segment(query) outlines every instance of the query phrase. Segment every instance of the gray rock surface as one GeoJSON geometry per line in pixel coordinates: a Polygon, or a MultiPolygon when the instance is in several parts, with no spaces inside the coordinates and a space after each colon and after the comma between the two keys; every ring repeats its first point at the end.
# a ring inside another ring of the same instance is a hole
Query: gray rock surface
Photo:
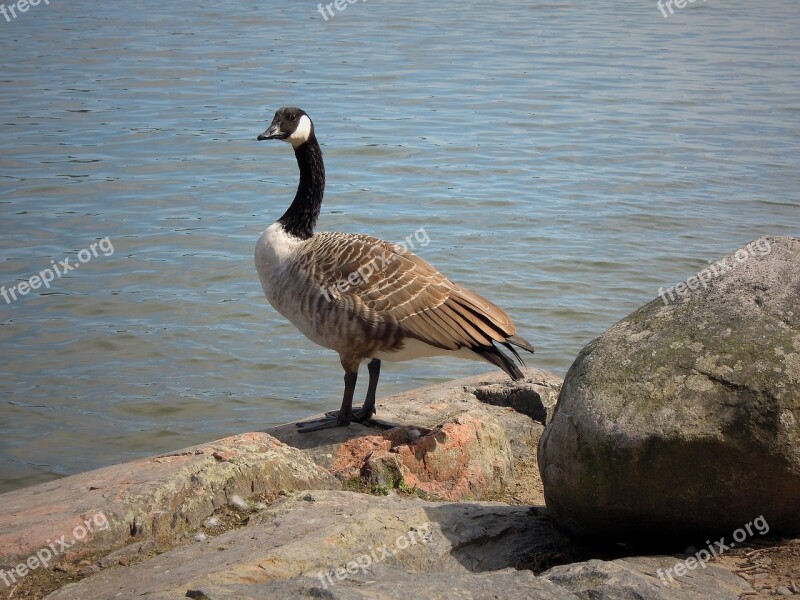
{"type": "MultiPolygon", "coordinates": [[[[418,573],[381,565],[366,574],[358,574],[349,579],[326,587],[317,578],[301,577],[258,584],[211,586],[202,590],[210,600],[233,598],[240,600],[290,600],[308,598],[331,600],[408,600],[412,598],[423,598],[427,600],[479,599],[528,600],[578,600],[577,596],[570,594],[567,590],[548,581],[534,576],[530,571],[519,571],[511,569],[487,573],[418,573]]],[[[145,596],[149,599],[160,596],[145,596]]],[[[162,596],[166,599],[175,596],[162,596]]]]}
{"type": "Polygon", "coordinates": [[[539,443],[539,463],[548,509],[559,526],[574,536],[621,540],[662,540],[668,537],[703,543],[707,536],[721,534],[729,537],[762,515],[772,532],[800,532],[800,271],[800,239],[768,237],[750,244],[715,263],[685,285],[637,310],[584,348],[568,372],[553,416],[539,443]]]}
{"type": "MultiPolygon", "coordinates": [[[[727,571],[714,567],[681,581],[664,584],[654,578],[651,573],[674,559],[658,558],[608,561],[594,560],[556,568],[538,577],[529,571],[509,569],[480,573],[447,572],[441,573],[413,572],[401,568],[380,565],[366,573],[359,573],[334,584],[311,577],[300,577],[263,583],[212,585],[191,591],[194,598],[213,600],[230,599],[247,600],[311,598],[337,600],[406,600],[412,596],[435,600],[450,600],[454,598],[521,600],[739,600],[741,595],[753,591],[747,584],[727,571]]],[[[143,596],[148,599],[178,599],[177,595],[156,593],[143,596]]]]}
{"type": "Polygon", "coordinates": [[[746,582],[729,571],[713,566],[698,569],[681,578],[658,577],[658,570],[664,571],[677,563],[676,558],[658,556],[654,557],[633,557],[610,561],[594,560],[555,567],[542,574],[543,578],[563,588],[583,600],[683,600],[689,598],[722,600],[727,599],[737,599],[743,594],[752,591],[746,582]]]}
{"type": "Polygon", "coordinates": [[[107,598],[116,597],[131,598],[156,594],[183,596],[190,589],[203,589],[214,585],[265,583],[273,580],[310,577],[322,582],[329,574],[336,587],[349,566],[353,572],[360,572],[359,564],[396,566],[413,572],[484,572],[525,565],[540,553],[547,553],[563,538],[553,530],[549,520],[528,508],[494,503],[437,503],[399,496],[378,497],[359,493],[327,491],[297,492],[252,516],[247,526],[205,541],[178,548],[128,568],[107,570],[61,589],[49,597],[54,599],[107,598]]]}
{"type": "Polygon", "coordinates": [[[605,561],[597,560],[553,568],[538,577],[524,567],[564,542],[545,517],[525,507],[514,507],[496,503],[435,503],[395,496],[380,497],[344,492],[298,492],[255,515],[245,528],[174,550],[128,568],[107,570],[65,587],[49,596],[50,600],[84,600],[116,598],[176,599],[186,597],[215,600],[234,598],[380,598],[404,600],[409,597],[440,598],[568,599],[587,598],[667,600],[716,598],[733,600],[750,588],[744,581],[713,565],[670,583],[660,581],[655,572],[675,565],[673,556],[605,561]]]}

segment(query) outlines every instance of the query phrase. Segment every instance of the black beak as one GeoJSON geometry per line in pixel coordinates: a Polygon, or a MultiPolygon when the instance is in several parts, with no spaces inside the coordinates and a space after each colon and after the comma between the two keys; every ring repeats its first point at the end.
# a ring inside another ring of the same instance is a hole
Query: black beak
{"type": "Polygon", "coordinates": [[[261,141],[275,139],[283,139],[287,136],[281,132],[279,125],[273,123],[266,131],[258,136],[256,140],[261,141]]]}

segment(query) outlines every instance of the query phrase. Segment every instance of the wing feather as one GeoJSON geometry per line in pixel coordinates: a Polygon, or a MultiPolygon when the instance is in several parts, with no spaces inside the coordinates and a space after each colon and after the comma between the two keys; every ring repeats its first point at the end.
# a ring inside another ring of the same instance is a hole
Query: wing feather
{"type": "Polygon", "coordinates": [[[336,233],[319,233],[310,239],[298,258],[299,265],[323,290],[327,290],[337,306],[351,312],[354,318],[365,320],[365,325],[381,329],[382,321],[397,324],[403,334],[440,348],[451,350],[491,345],[492,341],[502,342],[515,334],[515,327],[506,313],[489,301],[452,282],[424,260],[410,252],[400,252],[396,246],[371,236],[336,233]]]}

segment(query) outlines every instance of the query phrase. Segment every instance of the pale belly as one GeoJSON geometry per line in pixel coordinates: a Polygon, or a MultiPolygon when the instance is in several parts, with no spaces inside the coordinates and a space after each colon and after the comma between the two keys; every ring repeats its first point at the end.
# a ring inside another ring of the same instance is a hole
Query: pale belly
{"type": "Polygon", "coordinates": [[[338,333],[331,330],[329,319],[320,319],[321,311],[325,310],[312,290],[300,289],[291,282],[278,276],[271,278],[262,278],[262,288],[266,298],[273,308],[290,322],[304,335],[313,342],[323,347],[339,351],[341,344],[338,333]]]}
{"type": "Polygon", "coordinates": [[[305,281],[295,281],[287,274],[295,253],[303,244],[302,240],[287,235],[279,224],[275,223],[263,231],[257,242],[254,255],[255,265],[264,294],[269,303],[307,337],[318,345],[328,348],[333,348],[332,340],[321,330],[317,319],[313,318],[313,310],[309,307],[313,303],[312,292],[305,281]]]}

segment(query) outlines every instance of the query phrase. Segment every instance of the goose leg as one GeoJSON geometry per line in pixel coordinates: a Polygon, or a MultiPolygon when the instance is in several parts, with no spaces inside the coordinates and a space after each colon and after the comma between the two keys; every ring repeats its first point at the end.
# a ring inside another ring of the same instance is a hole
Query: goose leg
{"type": "Polygon", "coordinates": [[[342,403],[340,410],[330,413],[324,418],[318,420],[296,423],[300,433],[304,433],[343,426],[347,426],[353,419],[352,402],[357,380],[357,370],[355,371],[346,371],[344,378],[345,385],[342,403]]]}
{"type": "Polygon", "coordinates": [[[377,386],[380,375],[381,363],[380,359],[372,359],[368,364],[368,369],[370,378],[366,397],[363,406],[355,411],[353,420],[364,425],[384,429],[392,429],[401,425],[394,423],[373,418],[376,413],[375,407],[377,386]]]}
{"type": "Polygon", "coordinates": [[[353,411],[352,402],[356,385],[359,360],[350,361],[343,358],[342,363],[345,370],[345,390],[342,405],[339,411],[333,411],[326,413],[326,417],[323,419],[298,423],[299,432],[303,433],[347,425],[351,422],[357,422],[369,426],[385,429],[391,429],[398,426],[397,424],[374,419],[377,386],[380,375],[381,361],[377,359],[373,359],[368,363],[369,381],[367,393],[363,406],[353,411]]]}
{"type": "Polygon", "coordinates": [[[381,361],[374,357],[367,366],[369,370],[369,386],[367,389],[367,396],[364,400],[364,405],[353,413],[353,420],[359,423],[380,429],[392,429],[402,426],[398,423],[393,423],[375,418],[375,393],[378,389],[378,379],[381,375],[381,361]]]}
{"type": "MultiPolygon", "coordinates": [[[[381,362],[379,359],[372,359],[368,364],[369,378],[368,391],[363,406],[352,411],[351,421],[357,422],[361,423],[369,419],[376,413],[375,406],[377,386],[380,374],[381,362]]],[[[326,417],[333,417],[337,416],[339,411],[330,411],[326,413],[326,417]]]]}
{"type": "Polygon", "coordinates": [[[377,359],[372,359],[368,364],[369,380],[368,389],[363,406],[353,412],[353,420],[357,422],[362,422],[371,418],[376,412],[375,406],[377,385],[380,375],[381,361],[377,359]]]}

